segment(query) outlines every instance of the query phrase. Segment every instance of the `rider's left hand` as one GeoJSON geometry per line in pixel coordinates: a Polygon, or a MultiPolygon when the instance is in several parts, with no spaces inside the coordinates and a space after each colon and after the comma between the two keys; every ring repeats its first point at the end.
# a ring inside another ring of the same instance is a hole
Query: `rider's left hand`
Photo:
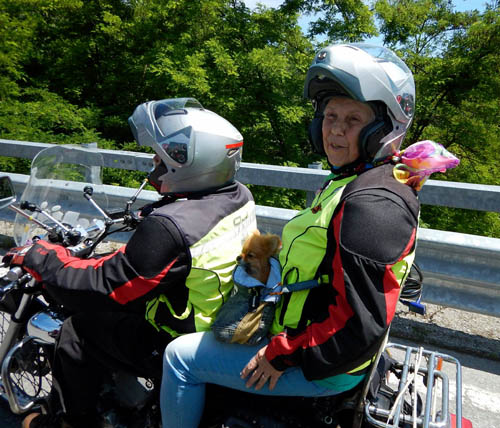
{"type": "Polygon", "coordinates": [[[279,378],[283,372],[276,370],[266,358],[265,353],[267,345],[259,350],[241,372],[241,378],[244,379],[250,376],[245,386],[250,389],[255,383],[255,389],[260,390],[269,380],[269,389],[273,390],[279,378]]]}

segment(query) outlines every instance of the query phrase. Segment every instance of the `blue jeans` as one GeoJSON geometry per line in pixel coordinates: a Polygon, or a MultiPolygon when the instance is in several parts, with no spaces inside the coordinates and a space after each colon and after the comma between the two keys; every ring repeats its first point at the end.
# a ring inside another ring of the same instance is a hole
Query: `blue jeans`
{"type": "Polygon", "coordinates": [[[267,383],[261,390],[249,389],[245,386],[246,379],[240,379],[240,373],[247,364],[260,348],[266,345],[264,341],[255,346],[222,343],[216,340],[211,332],[187,334],[177,338],[167,346],[164,357],[163,374],[160,399],[163,428],[184,428],[197,427],[202,415],[205,399],[205,383],[211,383],[235,389],[264,395],[299,396],[321,396],[332,395],[342,392],[320,386],[305,379],[300,368],[294,367],[286,370],[279,379],[274,389],[270,391],[267,383]]]}

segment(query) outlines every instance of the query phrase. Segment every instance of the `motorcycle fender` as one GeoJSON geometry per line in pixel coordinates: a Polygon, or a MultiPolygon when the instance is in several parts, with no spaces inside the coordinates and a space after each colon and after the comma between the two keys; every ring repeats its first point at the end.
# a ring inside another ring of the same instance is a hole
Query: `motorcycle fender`
{"type": "MultiPolygon", "coordinates": [[[[473,428],[472,423],[471,421],[463,417],[462,418],[461,427],[464,428],[473,428]]],[[[456,428],[457,424],[456,423],[456,415],[452,414],[450,414],[450,416],[451,428],[456,428]]]]}

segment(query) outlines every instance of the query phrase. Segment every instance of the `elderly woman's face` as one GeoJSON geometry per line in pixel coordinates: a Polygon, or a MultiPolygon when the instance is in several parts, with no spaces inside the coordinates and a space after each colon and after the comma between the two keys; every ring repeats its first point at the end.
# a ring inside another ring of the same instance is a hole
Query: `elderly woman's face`
{"type": "Polygon", "coordinates": [[[323,145],[329,161],[332,166],[340,167],[355,161],[359,156],[358,138],[361,130],[376,118],[373,111],[367,104],[344,97],[334,97],[328,103],[324,111],[324,117],[322,125],[323,145]]]}

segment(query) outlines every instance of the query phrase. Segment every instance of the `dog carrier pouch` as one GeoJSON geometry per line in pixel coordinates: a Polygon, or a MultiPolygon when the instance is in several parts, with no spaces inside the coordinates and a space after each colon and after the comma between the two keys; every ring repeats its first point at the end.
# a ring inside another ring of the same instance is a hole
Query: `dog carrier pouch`
{"type": "Polygon", "coordinates": [[[280,284],[281,276],[278,259],[270,258],[271,272],[266,284],[264,284],[247,274],[243,267],[238,265],[233,273],[234,288],[228,300],[221,307],[212,326],[215,337],[221,342],[254,345],[261,341],[267,334],[274,318],[275,306],[280,297],[279,292],[281,288],[280,284]]]}

